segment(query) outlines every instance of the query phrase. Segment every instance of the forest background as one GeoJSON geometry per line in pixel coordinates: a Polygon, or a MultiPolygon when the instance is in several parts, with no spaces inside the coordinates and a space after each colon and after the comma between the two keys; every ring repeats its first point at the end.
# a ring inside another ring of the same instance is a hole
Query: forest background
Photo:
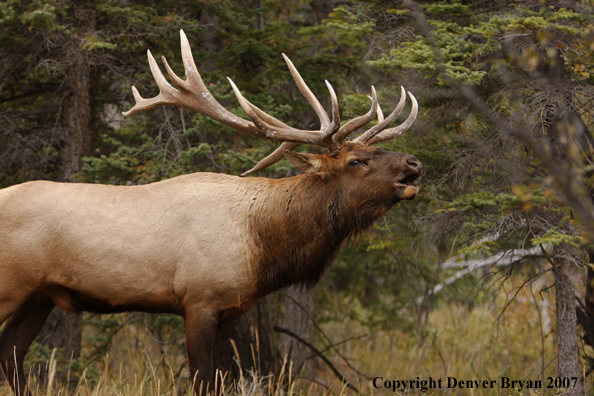
{"type": "MultiPolygon", "coordinates": [[[[316,115],[299,94],[280,53],[286,53],[324,105],[330,106],[323,79],[328,79],[337,90],[344,120],[368,111],[370,86],[376,86],[383,110],[391,112],[403,85],[419,99],[420,115],[409,132],[383,147],[415,155],[425,165],[417,200],[400,203],[371,230],[346,246],[319,285],[310,291],[288,289],[265,298],[239,322],[233,337],[237,346],[233,379],[252,379],[253,392],[274,393],[279,390],[340,393],[345,380],[362,393],[376,392],[371,381],[376,376],[395,379],[444,378],[540,380],[579,377],[572,395],[591,391],[594,338],[591,331],[594,225],[591,109],[594,98],[594,8],[591,1],[501,0],[420,1],[256,0],[75,1],[7,0],[0,3],[0,188],[36,179],[133,185],[147,183],[201,170],[239,175],[276,148],[273,143],[235,132],[203,116],[167,106],[125,118],[120,113],[132,107],[131,84],[146,98],[158,93],[146,60],[146,51],[165,56],[175,71],[182,73],[178,31],[184,28],[203,79],[215,97],[228,109],[246,118],[224,77],[231,76],[250,102],[297,128],[316,129],[316,115]],[[286,353],[293,362],[290,375],[282,360],[286,353]]],[[[184,392],[187,373],[182,318],[144,314],[78,315],[55,312],[29,353],[27,364],[39,393],[154,394],[184,392]]],[[[257,175],[274,178],[292,176],[296,171],[284,160],[257,175]]],[[[495,391],[477,390],[476,394],[491,394],[495,391]]]]}

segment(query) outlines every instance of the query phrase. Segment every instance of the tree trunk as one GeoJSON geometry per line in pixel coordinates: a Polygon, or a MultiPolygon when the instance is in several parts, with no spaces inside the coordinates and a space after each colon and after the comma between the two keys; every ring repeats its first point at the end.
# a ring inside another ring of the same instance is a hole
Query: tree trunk
{"type": "Polygon", "coordinates": [[[82,334],[79,325],[79,321],[82,315],[81,313],[68,313],[56,308],[55,308],[48,318],[39,336],[42,344],[46,345],[51,349],[60,347],[63,351],[63,357],[67,363],[72,359],[76,359],[80,357],[81,347],[81,340],[82,334]]]}
{"type": "Polygon", "coordinates": [[[259,30],[263,29],[264,25],[264,17],[261,10],[262,8],[262,0],[255,0],[255,1],[252,7],[255,9],[261,11],[254,14],[254,28],[255,30],[259,30]]]}
{"type": "MultiPolygon", "coordinates": [[[[270,373],[277,373],[280,368],[279,361],[279,354],[274,339],[274,316],[271,302],[276,295],[269,295],[258,302],[249,312],[235,320],[235,326],[232,337],[236,344],[241,362],[241,367],[244,371],[248,370],[252,370],[266,376],[270,373]]],[[[234,378],[238,378],[238,368],[235,363],[231,368],[231,372],[234,378]]],[[[234,351],[229,351],[234,354],[234,351]]]]}
{"type": "MultiPolygon", "coordinates": [[[[220,48],[217,32],[220,19],[218,15],[214,15],[205,9],[201,11],[200,20],[200,25],[204,27],[199,36],[199,45],[211,54],[216,54],[220,48]]],[[[212,59],[206,59],[199,67],[200,69],[206,71],[213,71],[216,67],[216,66],[212,59]]]]}
{"type": "Polygon", "coordinates": [[[558,358],[558,376],[561,378],[577,379],[575,388],[569,389],[567,395],[582,395],[582,389],[581,376],[579,364],[579,355],[577,335],[577,321],[575,305],[575,293],[574,286],[564,267],[558,266],[553,269],[555,280],[556,312],[557,336],[558,358]]]}
{"type": "Polygon", "coordinates": [[[320,24],[324,19],[328,18],[328,15],[334,10],[335,0],[312,0],[311,4],[312,12],[312,18],[314,24],[320,24]]]}
{"type": "Polygon", "coordinates": [[[91,124],[93,112],[92,87],[93,83],[92,72],[92,67],[87,57],[88,51],[82,47],[82,39],[91,31],[96,30],[96,13],[92,10],[81,10],[75,7],[74,11],[78,24],[76,31],[76,37],[70,44],[69,50],[67,55],[71,62],[65,76],[67,93],[62,106],[62,118],[66,127],[64,145],[61,151],[61,160],[58,178],[62,181],[69,181],[72,175],[80,171],[82,167],[82,158],[90,153],[91,139],[91,124]]]}
{"type": "MultiPolygon", "coordinates": [[[[284,305],[285,309],[282,327],[294,333],[304,340],[313,345],[315,330],[314,322],[315,308],[315,302],[317,286],[309,290],[305,290],[297,287],[291,287],[285,290],[284,305]]],[[[293,366],[292,372],[296,375],[305,369],[305,364],[312,352],[298,341],[286,334],[281,333],[281,352],[282,356],[287,356],[287,361],[291,361],[293,366]]]]}
{"type": "MultiPolygon", "coordinates": [[[[584,147],[587,128],[579,115],[573,109],[572,92],[567,92],[565,83],[566,73],[564,59],[560,51],[554,61],[544,64],[542,72],[547,75],[550,86],[550,104],[544,118],[551,149],[553,156],[566,163],[570,163],[567,141],[571,140],[571,130],[575,131],[578,143],[584,147]]],[[[558,376],[562,378],[577,379],[576,387],[568,390],[568,395],[582,395],[582,389],[577,332],[577,320],[575,300],[575,288],[568,273],[571,269],[558,260],[558,265],[553,270],[556,288],[557,336],[558,360],[558,376]]],[[[559,256],[553,248],[553,257],[559,256]]]]}
{"type": "MultiPolygon", "coordinates": [[[[82,169],[82,158],[90,154],[93,108],[93,69],[88,57],[88,51],[82,47],[84,37],[91,31],[96,30],[96,14],[94,10],[84,9],[80,6],[74,4],[71,10],[76,24],[76,33],[68,46],[68,51],[66,55],[71,62],[66,72],[64,85],[66,89],[65,98],[62,103],[60,118],[65,126],[63,147],[60,153],[60,164],[58,170],[58,180],[63,181],[71,181],[71,176],[82,169]]],[[[79,323],[82,314],[74,313],[68,313],[56,308],[50,315],[38,338],[42,343],[52,348],[63,348],[63,356],[66,361],[80,357],[81,330],[79,323]]]]}
{"type": "MultiPolygon", "coordinates": [[[[583,334],[582,338],[585,344],[589,345],[590,347],[594,348],[594,271],[591,266],[588,266],[586,270],[586,287],[584,299],[581,305],[576,306],[577,322],[583,328],[583,334]]],[[[586,355],[586,360],[589,367],[589,373],[594,369],[594,358],[586,355]]],[[[590,264],[594,263],[594,249],[590,248],[588,251],[589,262],[590,264]]]]}

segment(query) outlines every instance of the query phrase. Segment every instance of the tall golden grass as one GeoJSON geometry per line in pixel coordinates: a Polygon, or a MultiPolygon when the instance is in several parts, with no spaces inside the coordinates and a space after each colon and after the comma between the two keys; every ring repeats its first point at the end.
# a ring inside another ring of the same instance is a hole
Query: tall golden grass
{"type": "MultiPolygon", "coordinates": [[[[329,352],[327,356],[363,395],[401,394],[496,395],[508,395],[556,394],[556,389],[519,390],[499,388],[501,376],[513,380],[541,380],[546,387],[548,377],[555,377],[557,369],[554,325],[555,319],[554,305],[548,295],[537,295],[526,287],[510,304],[503,293],[494,301],[468,308],[459,304],[445,304],[430,313],[426,327],[417,332],[379,331],[337,347],[338,352],[329,352]],[[373,380],[376,376],[387,380],[443,379],[443,389],[406,393],[374,388],[373,380]],[[453,377],[459,380],[495,380],[498,385],[492,389],[445,389],[447,377],[453,377]],[[505,314],[500,316],[502,307],[508,304],[505,314]],[[341,357],[348,357],[348,365],[341,357]]],[[[107,396],[176,395],[191,394],[191,385],[184,357],[180,354],[174,355],[155,344],[140,326],[127,325],[114,339],[110,352],[96,368],[100,373],[94,373],[92,381],[88,371],[83,371],[73,385],[67,387],[63,378],[56,375],[56,360],[53,355],[48,361],[49,373],[40,380],[33,369],[28,373],[33,395],[88,396],[103,395],[107,396]]],[[[292,365],[285,364],[280,375],[275,376],[245,371],[236,382],[227,381],[220,394],[249,396],[336,395],[355,395],[323,364],[318,362],[305,371],[302,378],[292,381],[292,365]]],[[[345,339],[369,330],[352,320],[323,324],[323,331],[338,339],[345,339]]],[[[0,396],[7,396],[13,394],[6,385],[0,385],[0,396]]]]}

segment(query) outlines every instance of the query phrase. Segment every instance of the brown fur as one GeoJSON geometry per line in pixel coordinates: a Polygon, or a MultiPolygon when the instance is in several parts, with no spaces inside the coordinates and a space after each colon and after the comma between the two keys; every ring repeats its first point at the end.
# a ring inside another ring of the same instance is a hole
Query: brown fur
{"type": "MultiPolygon", "coordinates": [[[[395,194],[390,182],[376,183],[383,178],[393,181],[394,175],[380,173],[381,169],[359,169],[349,168],[349,162],[353,159],[365,160],[370,164],[387,166],[387,159],[396,159],[393,164],[400,167],[404,159],[410,158],[398,153],[390,153],[380,149],[356,145],[348,145],[335,156],[326,155],[315,159],[321,160],[320,168],[324,170],[321,174],[311,173],[282,181],[277,181],[273,199],[277,202],[272,206],[280,209],[271,212],[268,205],[253,208],[253,231],[249,233],[254,239],[255,248],[253,254],[260,262],[258,274],[258,290],[263,295],[293,284],[314,285],[334,259],[341,246],[352,236],[368,228],[374,220],[383,215],[400,199],[395,194]]],[[[399,179],[418,174],[416,169],[403,167],[399,179]]]]}
{"type": "Polygon", "coordinates": [[[400,200],[415,198],[417,189],[406,185],[421,173],[421,165],[414,157],[357,144],[347,144],[335,155],[286,154],[293,164],[308,173],[287,179],[242,178],[204,173],[183,176],[150,185],[134,187],[33,182],[0,190],[0,324],[10,317],[0,337],[0,365],[16,393],[27,394],[22,376],[15,380],[15,369],[22,374],[22,362],[29,346],[54,305],[70,311],[117,312],[134,310],[184,315],[191,372],[201,382],[211,386],[215,367],[224,363],[218,354],[227,349],[231,321],[246,312],[261,296],[293,284],[312,285],[317,282],[348,238],[368,227],[400,200]]]}

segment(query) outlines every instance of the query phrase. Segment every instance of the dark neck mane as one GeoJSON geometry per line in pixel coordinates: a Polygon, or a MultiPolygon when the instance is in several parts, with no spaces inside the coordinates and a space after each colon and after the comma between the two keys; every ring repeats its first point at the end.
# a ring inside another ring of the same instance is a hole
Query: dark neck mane
{"type": "Polygon", "coordinates": [[[253,258],[256,262],[258,290],[261,296],[296,283],[308,287],[317,283],[325,271],[335,258],[341,246],[352,236],[367,229],[373,221],[387,212],[394,204],[368,201],[364,202],[354,202],[338,187],[325,182],[315,175],[307,174],[291,178],[271,181],[269,187],[253,196],[249,215],[250,231],[254,247],[253,258]]]}

